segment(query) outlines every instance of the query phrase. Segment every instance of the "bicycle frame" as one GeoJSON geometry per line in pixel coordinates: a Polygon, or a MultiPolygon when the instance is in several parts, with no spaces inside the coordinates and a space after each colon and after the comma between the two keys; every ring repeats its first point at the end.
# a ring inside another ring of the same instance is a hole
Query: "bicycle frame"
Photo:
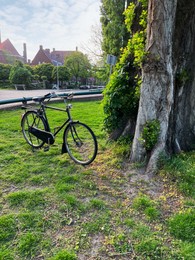
{"type": "Polygon", "coordinates": [[[50,127],[48,119],[46,113],[46,109],[56,110],[57,111],[66,112],[68,116],[68,119],[59,127],[58,128],[56,131],[54,131],[53,135],[55,136],[64,128],[66,124],[73,122],[70,112],[71,107],[70,103],[69,105],[67,105],[66,109],[59,108],[51,106],[46,105],[42,103],[41,104],[41,105],[39,109],[37,111],[38,113],[41,112],[41,116],[43,116],[45,120],[48,127],[48,131],[50,132],[50,127]]]}

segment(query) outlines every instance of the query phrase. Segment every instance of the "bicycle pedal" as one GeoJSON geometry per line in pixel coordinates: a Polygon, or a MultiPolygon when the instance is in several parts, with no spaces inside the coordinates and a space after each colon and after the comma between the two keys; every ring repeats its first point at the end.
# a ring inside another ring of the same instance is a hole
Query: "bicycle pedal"
{"type": "Polygon", "coordinates": [[[44,147],[44,152],[50,151],[49,150],[49,146],[45,146],[47,147],[44,147]]]}

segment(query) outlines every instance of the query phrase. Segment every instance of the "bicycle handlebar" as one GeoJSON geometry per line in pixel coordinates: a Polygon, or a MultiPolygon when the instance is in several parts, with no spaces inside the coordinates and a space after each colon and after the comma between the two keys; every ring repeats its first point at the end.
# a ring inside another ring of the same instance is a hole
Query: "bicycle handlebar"
{"type": "Polygon", "coordinates": [[[73,92],[69,93],[68,94],[67,96],[63,95],[59,95],[54,92],[51,92],[41,97],[33,97],[32,100],[36,102],[42,102],[46,99],[48,98],[49,99],[57,97],[62,97],[68,99],[72,99],[74,94],[73,92]]]}

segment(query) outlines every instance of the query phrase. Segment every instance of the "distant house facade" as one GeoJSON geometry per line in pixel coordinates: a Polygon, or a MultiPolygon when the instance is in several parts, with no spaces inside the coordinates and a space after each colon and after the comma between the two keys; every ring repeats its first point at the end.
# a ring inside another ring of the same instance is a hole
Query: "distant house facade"
{"type": "MultiPolygon", "coordinates": [[[[57,65],[63,65],[66,57],[75,52],[76,51],[63,51],[55,50],[55,47],[51,52],[50,49],[43,49],[43,47],[41,44],[37,53],[31,63],[29,59],[28,62],[27,61],[27,52],[26,45],[24,42],[23,47],[23,56],[19,54],[15,47],[14,46],[9,39],[4,40],[6,41],[1,42],[1,34],[0,37],[0,63],[9,64],[13,64],[15,60],[18,60],[24,63],[27,63],[30,65],[36,65],[44,63],[50,63],[56,66],[57,65]]],[[[76,50],[77,52],[77,47],[76,50]]]]}
{"type": "Polygon", "coordinates": [[[9,39],[7,39],[4,41],[2,43],[0,39],[0,63],[9,64],[13,64],[15,60],[18,60],[24,62],[22,63],[26,63],[27,56],[26,53],[26,44],[24,44],[24,51],[23,56],[20,55],[9,39]]]}
{"type": "Polygon", "coordinates": [[[61,51],[53,49],[51,52],[50,49],[43,49],[43,47],[41,44],[39,50],[37,53],[31,63],[31,65],[36,65],[44,63],[50,63],[56,66],[57,65],[63,65],[64,63],[65,58],[67,57],[75,51],[61,51]]]}

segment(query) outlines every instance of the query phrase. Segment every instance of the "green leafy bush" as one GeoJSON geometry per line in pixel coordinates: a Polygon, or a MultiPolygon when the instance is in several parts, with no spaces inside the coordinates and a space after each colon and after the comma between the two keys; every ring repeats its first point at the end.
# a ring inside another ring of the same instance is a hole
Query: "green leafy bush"
{"type": "Polygon", "coordinates": [[[103,104],[105,116],[104,123],[105,129],[110,133],[119,128],[124,128],[124,127],[129,119],[135,122],[137,116],[139,96],[139,91],[141,83],[140,72],[141,65],[145,54],[145,37],[146,33],[147,1],[140,1],[142,8],[138,21],[136,16],[136,21],[134,20],[135,16],[135,11],[136,7],[134,3],[131,3],[124,13],[126,17],[125,23],[130,33],[130,38],[128,42],[127,47],[123,49],[121,56],[118,63],[117,63],[114,71],[110,78],[110,80],[106,87],[104,91],[104,97],[103,104]],[[136,25],[136,29],[132,30],[132,25],[134,22],[136,25]]]}
{"type": "Polygon", "coordinates": [[[141,137],[141,140],[144,146],[147,151],[151,151],[157,142],[159,136],[160,130],[160,124],[158,120],[150,120],[152,121],[147,121],[144,126],[143,129],[141,137]]]}
{"type": "Polygon", "coordinates": [[[27,87],[30,83],[32,78],[32,74],[31,73],[28,69],[23,66],[22,62],[18,61],[16,61],[14,65],[12,67],[10,71],[9,78],[10,82],[13,84],[25,84],[27,87]]]}

